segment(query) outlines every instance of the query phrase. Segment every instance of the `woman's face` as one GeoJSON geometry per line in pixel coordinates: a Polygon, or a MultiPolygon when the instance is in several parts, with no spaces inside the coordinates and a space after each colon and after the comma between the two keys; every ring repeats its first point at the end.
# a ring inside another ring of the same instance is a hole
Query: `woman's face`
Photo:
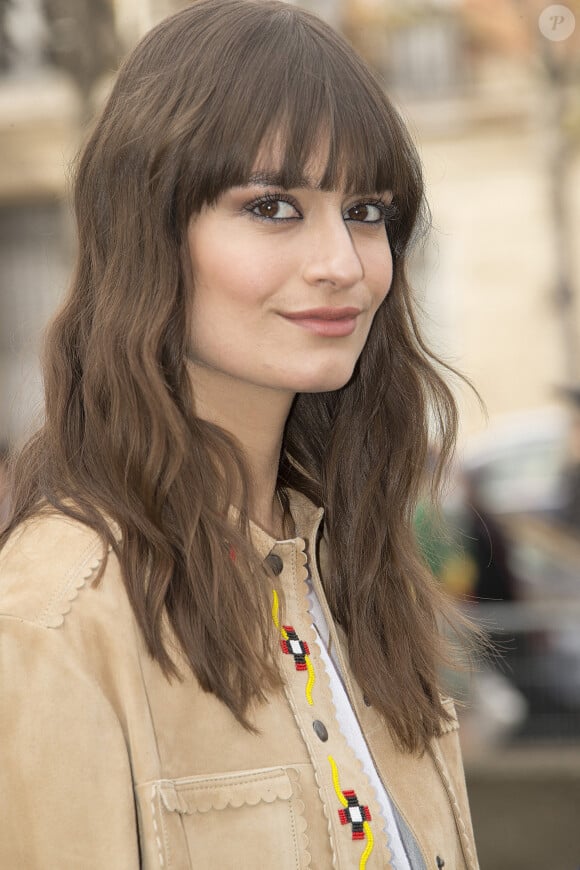
{"type": "Polygon", "coordinates": [[[375,314],[392,282],[392,259],[384,221],[391,199],[390,193],[365,191],[355,195],[321,191],[315,186],[320,172],[304,179],[304,185],[287,191],[276,184],[275,171],[262,160],[249,185],[227,189],[213,206],[205,208],[191,220],[187,233],[194,283],[190,358],[195,362],[245,382],[294,393],[336,390],[347,383],[365,343],[375,314]],[[319,307],[335,309],[350,307],[360,310],[343,335],[329,335],[285,316],[319,307]]]}

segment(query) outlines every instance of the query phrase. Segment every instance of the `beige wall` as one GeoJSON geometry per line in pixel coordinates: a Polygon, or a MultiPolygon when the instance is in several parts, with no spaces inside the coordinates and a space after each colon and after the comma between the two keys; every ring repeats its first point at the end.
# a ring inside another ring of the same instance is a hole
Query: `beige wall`
{"type": "MultiPolygon", "coordinates": [[[[487,403],[490,415],[533,407],[554,401],[553,387],[566,379],[561,323],[554,302],[555,259],[554,230],[551,220],[545,154],[541,135],[527,124],[515,129],[502,127],[475,129],[454,137],[420,142],[434,224],[425,281],[432,331],[442,351],[472,379],[487,403]]],[[[569,193],[574,220],[573,233],[580,242],[580,155],[576,156],[570,178],[569,193]]],[[[478,429],[484,424],[475,402],[465,394],[463,417],[465,434],[478,429]]],[[[576,245],[574,283],[580,295],[580,259],[576,245]]],[[[576,326],[580,333],[580,308],[576,309],[576,326]]]]}

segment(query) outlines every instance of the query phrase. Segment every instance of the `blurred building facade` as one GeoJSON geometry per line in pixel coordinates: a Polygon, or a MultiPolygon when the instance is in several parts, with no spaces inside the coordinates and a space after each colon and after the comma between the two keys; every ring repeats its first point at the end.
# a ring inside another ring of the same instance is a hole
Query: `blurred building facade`
{"type": "Polygon", "coordinates": [[[42,388],[38,360],[42,331],[65,291],[74,255],[73,231],[68,201],[69,168],[77,150],[84,125],[92,112],[93,93],[103,71],[116,65],[117,43],[113,9],[108,0],[0,0],[0,317],[0,444],[18,443],[35,428],[42,415],[42,388]]]}
{"type": "MultiPolygon", "coordinates": [[[[425,167],[434,227],[427,242],[415,252],[412,272],[424,306],[426,328],[437,351],[474,381],[492,414],[540,406],[553,398],[554,385],[578,379],[577,339],[580,328],[579,305],[571,303],[580,290],[580,247],[571,241],[580,237],[580,88],[572,57],[578,57],[578,31],[562,44],[552,43],[538,31],[537,17],[543,6],[509,0],[303,0],[300,4],[318,12],[343,31],[381,75],[411,129],[425,167]],[[550,65],[559,64],[569,72],[569,82],[550,77],[550,65]]],[[[41,329],[66,288],[74,246],[67,198],[68,168],[82,138],[83,127],[119,58],[157,19],[188,4],[178,0],[1,0],[5,21],[0,83],[0,440],[19,440],[34,423],[41,403],[37,358],[41,329]],[[87,33],[93,54],[87,55],[87,33]]],[[[464,436],[485,426],[476,402],[461,390],[464,436]]]]}

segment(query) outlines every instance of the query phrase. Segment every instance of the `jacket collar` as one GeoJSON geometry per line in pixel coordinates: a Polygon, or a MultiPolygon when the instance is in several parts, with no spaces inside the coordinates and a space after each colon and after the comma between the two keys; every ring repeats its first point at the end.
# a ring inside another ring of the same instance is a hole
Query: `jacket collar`
{"type": "MultiPolygon", "coordinates": [[[[318,507],[305,495],[299,491],[288,487],[286,490],[288,495],[290,511],[294,523],[296,534],[294,540],[298,539],[311,540],[315,529],[324,514],[324,507],[318,507]]],[[[254,548],[264,560],[279,541],[250,519],[249,523],[250,537],[254,548]]],[[[231,504],[227,515],[231,522],[235,522],[239,515],[239,509],[231,504]]]]}

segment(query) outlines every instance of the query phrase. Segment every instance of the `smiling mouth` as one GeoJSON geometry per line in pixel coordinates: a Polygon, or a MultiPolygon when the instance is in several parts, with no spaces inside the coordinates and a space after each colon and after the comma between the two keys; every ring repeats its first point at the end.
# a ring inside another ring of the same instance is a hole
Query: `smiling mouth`
{"type": "Polygon", "coordinates": [[[285,318],[296,320],[296,319],[323,320],[327,321],[334,320],[353,319],[361,313],[360,309],[352,307],[334,308],[330,307],[322,308],[323,307],[308,310],[284,314],[285,318]]]}
{"type": "Polygon", "coordinates": [[[292,318],[284,316],[288,321],[310,332],[320,336],[329,337],[342,337],[352,334],[356,327],[356,316],[336,318],[331,319],[318,317],[308,317],[292,318]]]}

